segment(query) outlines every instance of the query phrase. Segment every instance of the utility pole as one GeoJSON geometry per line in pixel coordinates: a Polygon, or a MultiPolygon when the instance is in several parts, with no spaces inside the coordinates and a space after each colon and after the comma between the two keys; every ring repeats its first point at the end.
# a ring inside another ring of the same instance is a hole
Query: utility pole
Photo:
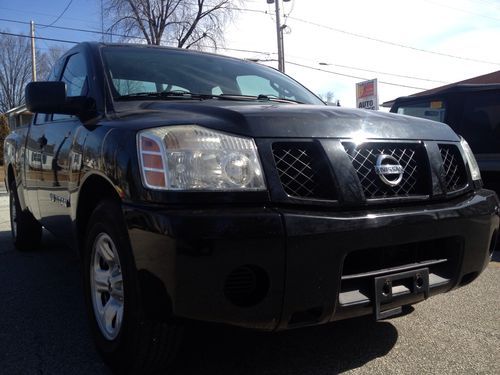
{"type": "Polygon", "coordinates": [[[32,68],[32,81],[36,81],[37,80],[36,73],[36,59],[35,38],[35,26],[34,21],[30,21],[31,41],[31,48],[32,68]]]}
{"type": "Polygon", "coordinates": [[[104,25],[104,11],[103,0],[101,0],[101,42],[105,42],[104,25]]]}
{"type": "Polygon", "coordinates": [[[276,22],[277,36],[278,58],[278,67],[279,71],[284,72],[285,72],[284,55],[283,33],[283,29],[281,28],[279,0],[275,0],[275,14],[276,22]]]}
{"type": "MultiPolygon", "coordinates": [[[[284,73],[285,71],[284,45],[283,31],[286,25],[281,25],[280,14],[280,0],[267,0],[267,3],[270,4],[274,3],[275,5],[276,30],[277,34],[278,59],[278,70],[284,73]]],[[[286,2],[291,0],[282,0],[286,2]]]]}

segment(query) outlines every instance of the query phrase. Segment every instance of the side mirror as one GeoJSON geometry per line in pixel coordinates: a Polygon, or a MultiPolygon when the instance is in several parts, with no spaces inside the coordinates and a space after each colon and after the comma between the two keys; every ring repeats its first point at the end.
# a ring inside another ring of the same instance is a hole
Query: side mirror
{"type": "Polygon", "coordinates": [[[66,83],[59,81],[50,81],[45,82],[31,82],[26,86],[25,95],[26,105],[29,111],[36,113],[52,113],[74,115],[80,115],[86,110],[88,99],[85,97],[66,97],[66,83]]]}

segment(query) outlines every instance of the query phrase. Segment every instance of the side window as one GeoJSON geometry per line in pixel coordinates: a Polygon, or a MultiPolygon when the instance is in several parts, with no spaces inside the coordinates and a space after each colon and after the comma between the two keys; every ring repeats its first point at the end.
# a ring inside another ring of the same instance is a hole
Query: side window
{"type": "Polygon", "coordinates": [[[64,58],[62,58],[55,62],[46,80],[49,81],[55,81],[59,80],[59,79],[61,72],[62,67],[66,59],[64,58]]]}
{"type": "Polygon", "coordinates": [[[483,92],[469,93],[465,99],[463,118],[459,133],[466,139],[474,153],[480,154],[489,153],[498,153],[500,149],[500,102],[498,99],[500,95],[499,91],[491,91],[487,92],[483,92]]]}
{"type": "MultiPolygon", "coordinates": [[[[66,83],[66,93],[68,97],[80,96],[84,96],[88,94],[88,86],[86,62],[84,56],[78,52],[77,54],[70,56],[67,62],[62,75],[61,81],[66,83]]],[[[62,114],[52,114],[52,121],[64,120],[73,117],[73,116],[62,114]]]]}
{"type": "Polygon", "coordinates": [[[65,82],[67,86],[67,97],[78,96],[83,96],[87,95],[88,91],[87,80],[87,72],[86,63],[83,55],[78,53],[70,57],[64,69],[63,75],[61,81],[65,82]]]}

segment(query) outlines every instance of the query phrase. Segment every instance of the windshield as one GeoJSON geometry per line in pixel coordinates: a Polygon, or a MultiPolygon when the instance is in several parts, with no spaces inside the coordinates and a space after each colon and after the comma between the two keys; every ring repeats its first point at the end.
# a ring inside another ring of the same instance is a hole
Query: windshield
{"type": "Polygon", "coordinates": [[[446,109],[444,100],[434,100],[422,101],[414,103],[403,103],[397,107],[397,113],[436,121],[440,122],[444,122],[445,120],[446,109]]]}
{"type": "Polygon", "coordinates": [[[105,66],[112,85],[113,96],[116,100],[151,97],[156,97],[162,99],[174,99],[199,98],[210,99],[217,98],[222,99],[239,96],[244,100],[285,100],[289,102],[294,102],[325,105],[322,101],[304,87],[285,75],[273,69],[254,63],[231,58],[176,49],[169,49],[138,47],[110,47],[103,48],[102,52],[105,66]],[[188,93],[193,95],[182,95],[188,93]]]}

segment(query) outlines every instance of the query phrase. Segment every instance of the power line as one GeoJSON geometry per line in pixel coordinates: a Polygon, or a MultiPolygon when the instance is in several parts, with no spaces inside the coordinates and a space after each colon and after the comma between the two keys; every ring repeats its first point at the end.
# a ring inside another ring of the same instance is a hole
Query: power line
{"type": "Polygon", "coordinates": [[[400,78],[404,78],[409,79],[429,82],[446,84],[450,82],[448,82],[426,78],[408,75],[402,74],[392,73],[364,68],[356,67],[352,66],[332,63],[318,62],[318,59],[305,58],[301,56],[293,55],[288,54],[287,56],[292,58],[297,59],[303,60],[312,63],[325,66],[334,66],[347,69],[356,70],[378,74],[392,76],[400,78]]]}
{"type": "MultiPolygon", "coordinates": [[[[123,37],[132,38],[144,39],[146,38],[138,37],[133,37],[129,35],[125,35],[113,33],[87,29],[70,27],[60,26],[55,26],[47,24],[39,23],[35,23],[42,28],[51,28],[63,30],[74,31],[75,31],[98,34],[103,35],[123,37]]],[[[9,22],[28,25],[30,24],[29,22],[0,18],[0,21],[9,22]]]]}
{"type": "MultiPolygon", "coordinates": [[[[216,49],[232,51],[238,52],[242,52],[255,53],[265,55],[271,55],[275,53],[241,49],[221,47],[216,47],[216,49]]],[[[50,38],[38,36],[33,37],[36,39],[42,40],[59,42],[77,44],[81,42],[68,40],[50,38]]],[[[0,32],[1,35],[6,35],[26,38],[30,38],[30,36],[22,34],[11,33],[7,32],[0,32]]],[[[135,37],[128,37],[133,38],[144,40],[145,40],[145,38],[135,37]]],[[[204,47],[209,47],[207,46],[201,46],[204,47]]],[[[101,32],[96,32],[99,33],[101,32]]]]}
{"type": "MultiPolygon", "coordinates": [[[[338,64],[333,64],[328,63],[327,65],[335,66],[343,68],[379,74],[422,81],[437,83],[441,83],[445,84],[447,82],[425,78],[407,75],[386,72],[351,66],[338,64]]],[[[100,31],[60,26],[52,26],[41,24],[38,25],[52,28],[66,30],[83,32],[96,34],[103,35],[108,35],[121,37],[128,38],[134,38],[144,40],[146,39],[142,37],[134,37],[127,35],[105,32],[104,33],[100,31]]],[[[214,48],[223,50],[239,52],[247,52],[259,54],[264,55],[271,55],[276,53],[274,52],[265,52],[253,50],[219,47],[214,48]]],[[[29,25],[29,22],[0,18],[0,21],[10,22],[29,25]]],[[[290,56],[293,57],[302,59],[302,57],[294,56],[290,56]]],[[[304,60],[314,61],[310,59],[306,59],[304,60]]],[[[210,47],[208,46],[201,46],[204,47],[210,47]]]]}
{"type": "MultiPolygon", "coordinates": [[[[400,74],[379,71],[338,64],[327,64],[329,65],[349,69],[362,71],[392,76],[402,78],[438,83],[445,83],[447,82],[400,74]]],[[[212,47],[221,50],[260,54],[269,56],[275,54],[275,52],[265,52],[253,50],[242,49],[222,47],[212,47]]],[[[58,29],[100,34],[104,34],[101,31],[67,27],[39,24],[42,26],[58,29]]],[[[366,78],[342,73],[334,72],[327,70],[290,62],[292,65],[296,65],[320,71],[358,79],[366,79],[366,78]]],[[[105,32],[104,35],[108,35],[136,39],[145,40],[144,37],[105,32]]],[[[52,41],[56,41],[68,43],[77,43],[79,42],[58,39],[39,37],[34,37],[37,39],[52,41]]],[[[379,81],[382,83],[404,87],[419,89],[424,89],[424,88],[412,86],[396,84],[392,82],[379,81]]],[[[0,21],[11,22],[29,25],[29,22],[0,18],[0,21]]],[[[23,35],[17,34],[4,33],[2,34],[15,35],[27,37],[23,35]]],[[[211,47],[202,45],[201,47],[211,47]]]]}
{"type": "Polygon", "coordinates": [[[200,45],[200,47],[209,48],[213,48],[216,50],[218,49],[230,51],[250,53],[254,53],[264,55],[268,55],[266,56],[272,55],[277,53],[275,52],[267,52],[251,50],[241,49],[232,48],[222,47],[213,47],[204,45],[200,45]]]}
{"type": "MultiPolygon", "coordinates": [[[[289,64],[313,70],[324,72],[331,74],[357,79],[366,80],[369,78],[346,74],[318,68],[290,61],[288,61],[288,65],[289,64]]],[[[389,85],[414,89],[423,90],[427,90],[427,88],[418,87],[406,85],[399,84],[392,82],[382,81],[378,81],[379,83],[389,85]]],[[[65,43],[78,44],[79,42],[67,40],[51,38],[41,37],[35,36],[34,38],[39,40],[43,40],[59,42],[65,43]]],[[[18,37],[29,38],[31,37],[27,35],[4,32],[0,31],[0,35],[5,35],[18,37]]],[[[254,51],[240,49],[239,51],[246,52],[252,52],[254,51]]],[[[225,49],[224,47],[219,49],[225,49]]],[[[265,62],[267,60],[261,60],[265,62]]]]}
{"type": "MultiPolygon", "coordinates": [[[[36,24],[38,25],[52,28],[57,29],[82,32],[95,34],[113,36],[135,39],[146,40],[146,38],[138,36],[133,36],[129,35],[112,33],[86,29],[69,27],[61,26],[53,26],[42,24],[36,24]]],[[[254,50],[250,50],[233,48],[229,48],[217,46],[213,48],[218,49],[239,52],[246,52],[259,54],[264,55],[271,55],[276,53],[274,52],[266,52],[254,50]]],[[[0,18],[0,21],[16,23],[20,24],[29,25],[29,22],[23,21],[0,18]]],[[[210,47],[208,46],[202,46],[203,47],[210,47]]],[[[78,43],[77,41],[73,43],[78,43]]]]}
{"type": "MultiPolygon", "coordinates": [[[[343,68],[391,76],[429,82],[446,84],[447,82],[425,78],[400,74],[380,71],[339,64],[328,63],[327,65],[335,66],[343,68]]],[[[41,24],[38,25],[57,29],[90,33],[102,35],[114,36],[144,40],[147,40],[144,38],[139,36],[135,37],[128,35],[105,32],[104,33],[100,31],[60,26],[52,26],[41,24]]],[[[269,56],[275,54],[275,52],[266,52],[253,50],[221,47],[213,47],[216,49],[238,52],[252,53],[269,56]]],[[[29,25],[29,22],[0,18],[0,21],[29,25]]],[[[200,45],[203,47],[207,48],[211,46],[200,45]]],[[[292,56],[290,57],[301,58],[297,56],[292,56]]],[[[314,61],[309,59],[308,61],[314,61]]]]}
{"type": "MultiPolygon", "coordinates": [[[[295,17],[289,15],[287,18],[290,19],[307,24],[326,29],[339,33],[385,44],[401,48],[409,49],[415,51],[456,59],[491,65],[500,65],[500,62],[494,62],[485,60],[477,59],[455,55],[421,48],[390,41],[376,38],[370,36],[349,31],[341,29],[335,28],[329,26],[295,17]]],[[[269,12],[260,10],[244,8],[233,7],[228,9],[265,14],[269,14],[269,12]]]]}
{"type": "MultiPolygon", "coordinates": [[[[393,73],[386,72],[368,69],[345,65],[337,64],[329,64],[327,65],[335,66],[348,69],[356,70],[378,74],[387,75],[396,77],[401,78],[411,79],[436,83],[447,83],[447,82],[425,78],[393,73]]],[[[266,52],[253,50],[232,48],[222,47],[215,47],[215,49],[238,52],[252,53],[269,56],[275,54],[275,52],[266,52]]],[[[52,26],[40,24],[42,26],[46,26],[52,28],[66,30],[83,32],[97,34],[102,34],[102,32],[100,31],[69,27],[59,26],[52,26]]],[[[104,35],[109,35],[121,37],[136,38],[136,39],[145,40],[145,38],[141,37],[134,37],[126,35],[106,32],[105,31],[104,35]]],[[[0,18],[0,21],[11,22],[29,25],[29,22],[0,18]]],[[[210,47],[208,46],[202,46],[203,47],[210,47]]],[[[295,56],[297,58],[301,57],[295,56]]]]}
{"type": "Polygon", "coordinates": [[[338,64],[324,63],[320,63],[320,65],[330,66],[334,66],[349,69],[362,71],[367,72],[384,75],[392,76],[400,78],[403,78],[416,80],[428,82],[446,84],[450,82],[448,82],[419,77],[400,74],[386,72],[361,68],[338,64]]]}
{"type": "Polygon", "coordinates": [[[247,12],[264,14],[268,15],[273,13],[270,11],[265,11],[256,9],[244,8],[232,7],[228,7],[225,9],[232,10],[243,11],[247,12]]]}
{"type": "MultiPolygon", "coordinates": [[[[64,40],[60,39],[50,38],[35,36],[34,39],[44,40],[58,42],[76,44],[80,43],[76,41],[64,40]]],[[[12,33],[0,31],[0,35],[5,35],[19,37],[27,38],[31,38],[31,36],[27,35],[12,33]]]]}
{"type": "MultiPolygon", "coordinates": [[[[288,19],[292,19],[296,21],[327,29],[336,32],[381,43],[393,46],[430,54],[462,60],[491,65],[500,65],[500,62],[495,62],[484,60],[476,59],[450,54],[440,52],[411,46],[386,40],[376,38],[365,35],[352,32],[345,30],[335,28],[325,25],[291,16],[288,16],[288,19]]],[[[226,9],[234,10],[264,14],[269,15],[271,12],[255,9],[233,7],[229,7],[226,9]]],[[[131,38],[139,38],[137,37],[132,37],[128,35],[123,35],[110,33],[106,33],[103,35],[110,35],[131,38]]],[[[4,9],[14,11],[19,11],[14,9],[4,7],[0,7],[0,9],[4,9]]],[[[46,13],[36,12],[31,12],[43,15],[50,15],[46,13]]],[[[73,18],[71,19],[82,21],[82,19],[73,18]]]]}
{"type": "Polygon", "coordinates": [[[336,32],[341,33],[359,38],[370,40],[389,45],[412,50],[441,56],[446,57],[468,61],[493,65],[500,65],[500,62],[495,62],[464,57],[420,48],[402,44],[386,40],[376,38],[365,35],[331,27],[329,26],[306,20],[295,17],[290,16],[289,19],[290,19],[307,24],[326,29],[336,32]]]}
{"type": "Polygon", "coordinates": [[[72,4],[73,0],[70,0],[64,9],[59,15],[53,22],[46,26],[44,27],[48,27],[54,25],[66,12],[71,4],[72,4]]]}
{"type": "Polygon", "coordinates": [[[423,0],[431,4],[436,5],[440,7],[446,8],[465,13],[484,18],[489,19],[496,21],[500,21],[500,18],[497,18],[493,17],[483,14],[472,12],[471,11],[456,7],[447,5],[437,2],[429,0],[423,0]]]}
{"type": "MultiPolygon", "coordinates": [[[[368,78],[341,73],[323,69],[310,66],[290,61],[287,61],[287,63],[293,65],[309,69],[323,72],[346,77],[356,79],[364,80],[368,80],[368,78]]],[[[428,88],[425,88],[413,86],[394,83],[395,82],[382,81],[378,80],[379,83],[388,85],[408,88],[422,90],[428,90],[428,88]]]]}

